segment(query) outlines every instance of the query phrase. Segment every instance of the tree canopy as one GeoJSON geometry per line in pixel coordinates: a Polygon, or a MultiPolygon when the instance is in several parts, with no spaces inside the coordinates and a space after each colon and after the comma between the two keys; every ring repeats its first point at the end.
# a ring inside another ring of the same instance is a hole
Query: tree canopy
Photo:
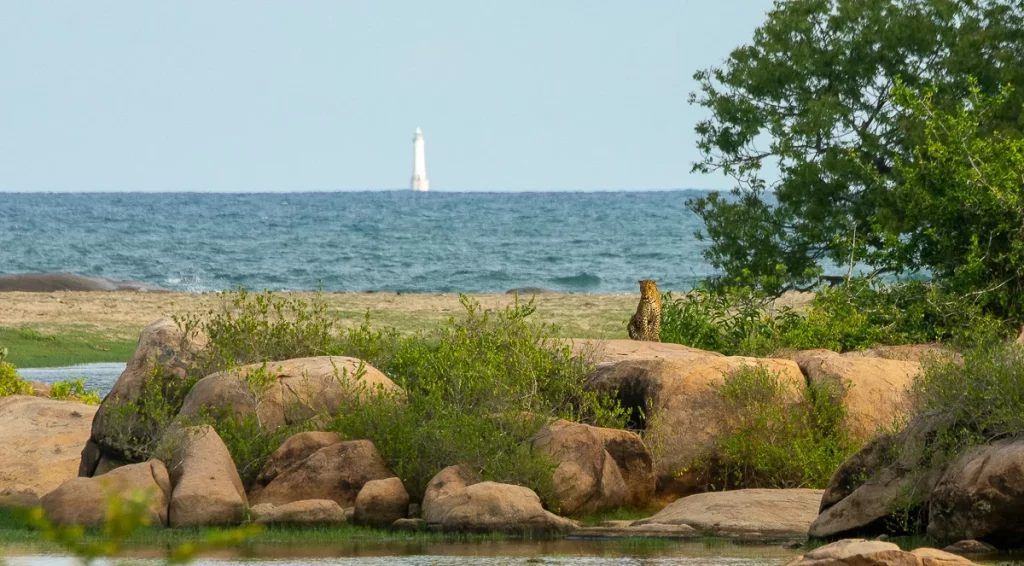
{"type": "MultiPolygon", "coordinates": [[[[825,265],[845,266],[853,262],[879,272],[903,273],[921,268],[943,277],[961,269],[948,259],[966,249],[963,243],[947,246],[927,228],[933,214],[945,211],[948,222],[965,222],[968,218],[953,220],[954,199],[971,193],[981,185],[962,184],[935,201],[928,197],[938,185],[958,176],[951,169],[940,172],[920,149],[955,140],[940,140],[936,115],[969,109],[971,97],[1000,97],[970,124],[970,136],[980,140],[997,132],[1001,139],[1012,140],[1024,130],[1024,0],[778,0],[750,44],[735,49],[721,66],[696,72],[699,88],[690,101],[708,109],[710,117],[696,125],[702,160],[694,165],[694,171],[727,174],[737,181],[731,195],[714,194],[690,201],[690,206],[705,221],[705,231],[697,236],[711,240],[705,257],[729,279],[751,281],[771,292],[814,282],[825,265]],[[918,105],[899,93],[921,93],[918,105]],[[927,109],[934,121],[919,115],[927,109]]],[[[976,234],[982,255],[988,224],[960,225],[961,235],[976,234]]],[[[967,158],[949,153],[950,160],[967,158]]],[[[997,143],[989,149],[1004,151],[997,143]]]]}
{"type": "Polygon", "coordinates": [[[986,97],[972,80],[970,96],[962,105],[948,111],[936,107],[931,90],[919,94],[902,86],[896,90],[896,102],[918,121],[924,132],[924,139],[907,158],[897,158],[896,167],[902,182],[894,191],[899,207],[905,211],[904,223],[907,234],[898,244],[906,267],[928,269],[952,294],[973,300],[986,309],[1019,320],[1024,319],[1024,137],[990,128],[993,117],[1001,113],[1013,94],[1007,87],[998,96],[986,97]]]}

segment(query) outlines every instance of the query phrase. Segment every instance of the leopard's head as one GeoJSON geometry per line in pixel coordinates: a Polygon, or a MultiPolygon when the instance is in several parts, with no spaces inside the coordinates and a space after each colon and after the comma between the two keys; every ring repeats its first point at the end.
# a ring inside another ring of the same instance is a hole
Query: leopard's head
{"type": "Polygon", "coordinates": [[[657,282],[653,280],[639,280],[641,296],[647,297],[649,296],[654,297],[658,296],[657,282]]]}

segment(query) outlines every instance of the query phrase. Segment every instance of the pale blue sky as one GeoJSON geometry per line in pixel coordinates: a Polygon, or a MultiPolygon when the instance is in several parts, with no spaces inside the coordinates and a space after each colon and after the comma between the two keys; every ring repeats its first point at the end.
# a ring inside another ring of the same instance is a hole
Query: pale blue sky
{"type": "Polygon", "coordinates": [[[254,1],[42,1],[0,0],[0,191],[290,191],[406,188],[411,170],[413,129],[420,126],[425,132],[428,173],[433,190],[568,190],[730,188],[727,177],[691,175],[689,166],[697,158],[692,127],[705,113],[687,103],[694,70],[720,63],[734,47],[747,42],[771,5],[771,0],[653,0],[637,2],[581,0],[448,1],[398,0],[266,2],[254,1]]]}

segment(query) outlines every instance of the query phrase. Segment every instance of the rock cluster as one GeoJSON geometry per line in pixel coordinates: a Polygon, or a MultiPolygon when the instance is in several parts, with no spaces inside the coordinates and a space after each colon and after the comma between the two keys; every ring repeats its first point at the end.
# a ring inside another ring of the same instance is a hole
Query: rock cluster
{"type": "Polygon", "coordinates": [[[844,539],[818,548],[789,562],[786,566],[968,566],[976,564],[963,557],[939,550],[928,548],[922,548],[911,551],[903,551],[893,543],[860,539],[844,539]]]}
{"type": "MultiPolygon", "coordinates": [[[[111,421],[113,403],[139,399],[152,379],[184,380],[206,341],[200,335],[185,336],[172,322],[161,319],[143,330],[137,351],[101,407],[28,396],[0,398],[0,506],[41,504],[58,524],[102,523],[108,494],[130,497],[146,494],[152,523],[177,527],[239,524],[248,514],[260,523],[357,523],[381,527],[470,531],[569,532],[580,525],[560,515],[590,514],[620,507],[647,508],[660,498],[676,500],[648,520],[612,523],[584,531],[595,536],[721,536],[761,539],[840,536],[877,530],[899,504],[925,509],[929,534],[943,542],[971,539],[1002,546],[1024,538],[1024,441],[1004,440],[974,450],[949,464],[921,468],[927,440],[940,416],[915,418],[903,432],[876,437],[836,471],[826,490],[746,490],[691,495],[701,486],[685,471],[710,441],[727,431],[729,419],[714,386],[728,375],[754,364],[765,366],[793,388],[790,403],[801,403],[799,392],[805,383],[828,383],[848,403],[848,431],[865,439],[906,411],[906,391],[923,359],[938,353],[932,346],[901,347],[841,355],[825,351],[796,352],[787,359],[732,357],[671,344],[627,341],[577,342],[573,349],[598,363],[589,383],[595,390],[614,391],[633,413],[633,424],[644,435],[553,419],[532,438],[530,447],[548,456],[555,465],[552,507],[547,510],[536,493],[525,487],[480,480],[458,465],[444,469],[430,481],[420,506],[369,440],[346,440],[331,432],[304,432],[291,436],[275,452],[246,491],[228,449],[213,428],[176,425],[152,432],[140,422],[134,431],[171,449],[165,463],[128,453],[114,430],[127,424],[111,421]]],[[[187,395],[178,416],[185,422],[209,408],[256,416],[265,427],[296,423],[321,412],[336,413],[369,390],[386,390],[401,402],[404,392],[384,374],[354,358],[314,357],[253,365],[204,377],[187,395]],[[245,375],[266,370],[272,378],[260,397],[245,385],[245,375]]],[[[847,564],[849,557],[893,550],[875,543],[846,541],[808,553],[799,564],[847,564]]],[[[906,563],[941,564],[939,554],[899,554],[906,563]]]]}
{"type": "Polygon", "coordinates": [[[158,441],[151,435],[161,435],[163,430],[151,430],[139,415],[115,413],[112,408],[115,404],[137,401],[143,394],[148,383],[158,378],[171,382],[184,380],[188,369],[206,343],[206,338],[195,334],[186,336],[172,320],[160,319],[151,324],[142,332],[135,352],[110,392],[105,397],[93,419],[90,438],[82,449],[78,475],[82,477],[91,477],[97,473],[133,459],[136,455],[126,453],[127,447],[116,431],[132,429],[135,436],[134,442],[158,441]]]}
{"type": "Polygon", "coordinates": [[[1019,546],[1024,537],[1024,440],[1007,439],[969,451],[951,463],[926,458],[928,441],[942,416],[916,417],[902,432],[877,438],[845,462],[833,476],[822,499],[820,514],[809,529],[810,536],[833,537],[851,533],[882,533],[886,519],[901,509],[917,509],[926,519],[928,534],[939,541],[951,542],[967,539],[976,539],[994,544],[998,547],[1019,546]]]}
{"type": "Polygon", "coordinates": [[[424,496],[422,510],[427,526],[444,531],[491,531],[536,533],[541,532],[568,532],[578,527],[575,522],[552,513],[544,509],[536,493],[526,487],[492,482],[477,482],[464,470],[455,465],[441,471],[428,485],[424,496]]]}
{"type": "Polygon", "coordinates": [[[643,508],[653,499],[656,484],[651,453],[638,435],[627,431],[596,427],[556,419],[537,433],[532,442],[533,448],[547,454],[558,465],[554,473],[557,501],[556,506],[560,513],[568,515],[596,512],[620,507],[643,508]]]}
{"type": "Polygon", "coordinates": [[[757,363],[779,374],[781,379],[790,385],[794,394],[788,402],[797,403],[805,381],[796,362],[789,360],[730,357],[676,345],[656,343],[653,347],[632,345],[647,343],[633,342],[624,346],[610,340],[597,355],[597,360],[613,360],[599,362],[591,381],[591,388],[609,392],[615,391],[625,406],[641,411],[648,416],[638,427],[645,429],[645,442],[660,454],[654,464],[659,492],[678,496],[698,492],[700,479],[688,468],[699,457],[709,442],[728,429],[724,402],[712,385],[724,382],[724,376],[757,363]]]}

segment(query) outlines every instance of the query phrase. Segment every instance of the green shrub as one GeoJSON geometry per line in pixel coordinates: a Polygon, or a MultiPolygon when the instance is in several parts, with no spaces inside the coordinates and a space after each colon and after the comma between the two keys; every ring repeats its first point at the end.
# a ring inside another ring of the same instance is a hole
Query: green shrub
{"type": "Polygon", "coordinates": [[[806,317],[790,317],[780,325],[780,341],[785,347],[799,349],[826,348],[841,352],[864,349],[881,344],[905,344],[944,341],[964,346],[989,341],[994,337],[1004,337],[1010,328],[1006,323],[982,312],[981,308],[964,297],[951,296],[936,285],[921,281],[890,283],[873,282],[862,279],[853,279],[843,284],[818,290],[806,317]]]}
{"type": "Polygon", "coordinates": [[[726,432],[710,445],[698,465],[710,489],[824,487],[837,467],[860,447],[850,439],[844,427],[846,410],[841,397],[833,388],[823,385],[807,385],[797,391],[777,374],[762,365],[751,365],[726,376],[722,383],[713,385],[724,401],[723,415],[726,432]]]}
{"type": "Polygon", "coordinates": [[[374,442],[389,465],[401,477],[414,497],[421,497],[427,482],[443,467],[462,463],[484,479],[525,485],[537,491],[547,501],[551,501],[553,465],[541,455],[530,450],[530,439],[551,416],[609,426],[624,426],[625,415],[613,398],[585,390],[584,385],[591,368],[584,358],[573,356],[570,346],[555,338],[557,329],[527,320],[534,310],[533,303],[513,305],[500,312],[483,311],[477,303],[462,296],[461,301],[466,310],[465,318],[451,320],[434,335],[404,339],[376,364],[405,389],[405,397],[379,391],[367,392],[333,419],[329,428],[349,438],[368,438],[374,442]]]}
{"type": "Polygon", "coordinates": [[[777,327],[780,319],[793,316],[789,309],[783,309],[776,313],[774,309],[774,299],[749,287],[719,287],[703,284],[682,297],[674,298],[670,292],[665,294],[662,303],[661,331],[660,336],[662,341],[682,344],[702,349],[724,353],[728,355],[762,355],[770,353],[779,347],[777,327]]]}
{"type": "MultiPolygon", "coordinates": [[[[621,428],[626,417],[613,397],[586,390],[585,381],[592,368],[586,357],[574,356],[569,344],[557,338],[557,328],[530,321],[535,305],[518,301],[504,310],[490,311],[462,296],[465,316],[451,319],[434,332],[402,337],[393,329],[372,328],[368,315],[361,326],[342,331],[318,297],[309,302],[278,298],[269,293],[251,295],[241,291],[224,295],[224,308],[177,317],[185,331],[200,330],[209,337],[209,345],[191,374],[202,375],[248,363],[316,355],[342,355],[360,358],[386,374],[405,390],[398,396],[379,390],[350,395],[352,401],[333,417],[322,415],[283,428],[269,429],[255,417],[229,418],[230,410],[215,414],[209,411],[185,424],[211,423],[228,447],[245,482],[249,486],[273,451],[292,433],[315,428],[337,431],[348,439],[370,439],[413,496],[421,497],[427,482],[443,467],[462,463],[484,479],[520,484],[536,490],[547,501],[551,501],[553,464],[530,448],[530,438],[552,417],[621,428]]],[[[245,377],[256,404],[276,377],[258,369],[245,377]]],[[[356,376],[341,374],[337,378],[357,388],[356,376]]],[[[174,404],[156,406],[161,416],[174,404]]]]}
{"type": "Polygon", "coordinates": [[[159,455],[160,443],[167,428],[175,419],[186,396],[197,380],[194,376],[182,378],[159,365],[153,369],[137,399],[130,401],[112,399],[105,411],[106,448],[113,451],[124,460],[130,462],[141,462],[159,455]]]}
{"type": "Polygon", "coordinates": [[[64,380],[53,383],[50,390],[50,398],[62,400],[73,400],[88,404],[97,405],[101,403],[102,399],[95,390],[86,390],[83,378],[78,378],[73,380],[64,380]]]}
{"type": "Polygon", "coordinates": [[[0,397],[15,395],[29,395],[32,393],[31,384],[21,379],[18,375],[16,369],[13,365],[3,361],[7,355],[7,349],[0,349],[0,397]]]}
{"type": "Polygon", "coordinates": [[[965,352],[961,361],[952,358],[929,360],[915,381],[914,388],[916,412],[920,415],[937,416],[937,428],[928,450],[929,456],[943,460],[951,459],[973,447],[1006,438],[1024,436],[1024,348],[1015,344],[994,342],[965,352]]]}
{"type": "Polygon", "coordinates": [[[309,301],[291,297],[280,297],[269,291],[252,295],[242,288],[235,292],[219,293],[222,303],[220,309],[197,313],[188,313],[175,316],[175,321],[187,335],[199,330],[210,340],[200,354],[194,373],[201,377],[236,366],[261,362],[329,354],[337,331],[335,319],[329,315],[327,305],[318,293],[309,301]]]}
{"type": "Polygon", "coordinates": [[[255,415],[250,414],[240,418],[236,415],[219,413],[204,408],[197,419],[190,419],[182,424],[189,425],[210,424],[228,449],[241,479],[246,490],[250,490],[256,478],[272,454],[276,450],[292,435],[313,428],[312,422],[294,426],[285,425],[274,428],[264,426],[255,415]]]}
{"type": "Polygon", "coordinates": [[[296,433],[315,428],[316,419],[300,420],[299,424],[270,427],[261,421],[258,412],[267,395],[273,386],[279,380],[279,375],[269,370],[268,365],[264,364],[244,373],[246,393],[257,412],[241,416],[230,406],[220,408],[202,407],[197,418],[179,418],[178,421],[185,426],[190,426],[207,424],[213,427],[228,449],[246,489],[251,488],[256,477],[272,454],[287,438],[296,433]]]}
{"type": "Polygon", "coordinates": [[[983,312],[980,306],[960,297],[950,296],[936,285],[919,281],[885,283],[855,278],[836,286],[819,288],[805,313],[799,313],[789,307],[775,308],[775,298],[748,287],[726,287],[719,285],[704,285],[683,297],[675,298],[668,292],[663,299],[661,339],[666,342],[673,342],[732,355],[769,355],[779,350],[825,348],[840,352],[866,349],[875,346],[945,341],[964,346],[990,341],[994,337],[1005,337],[1010,331],[1010,325],[983,312]]]}

